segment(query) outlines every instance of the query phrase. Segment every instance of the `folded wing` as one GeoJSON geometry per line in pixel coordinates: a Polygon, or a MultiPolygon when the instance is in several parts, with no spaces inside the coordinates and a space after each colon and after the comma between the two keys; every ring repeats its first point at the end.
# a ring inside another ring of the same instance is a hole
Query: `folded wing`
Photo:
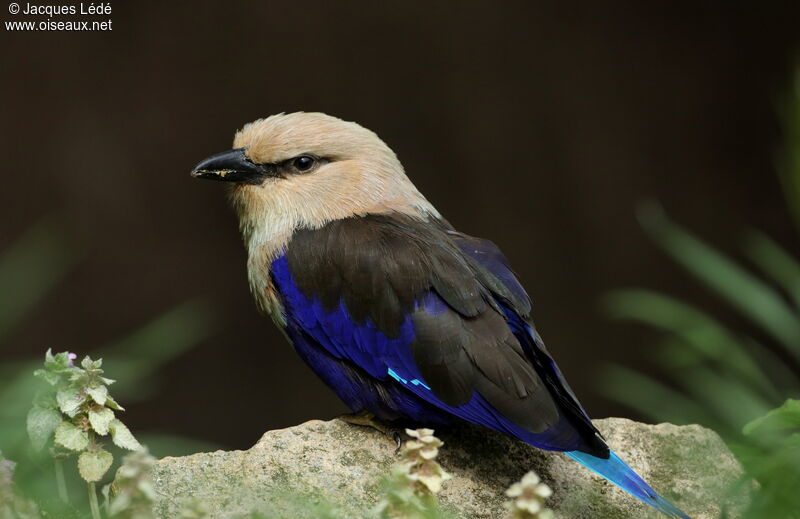
{"type": "Polygon", "coordinates": [[[296,231],[284,255],[272,264],[272,278],[282,297],[289,326],[296,326],[320,348],[362,376],[403,390],[450,415],[505,432],[544,449],[578,451],[604,456],[608,451],[539,339],[529,319],[530,301],[498,249],[489,242],[457,233],[444,222],[426,222],[399,215],[370,215],[331,222],[321,229],[296,231]]]}

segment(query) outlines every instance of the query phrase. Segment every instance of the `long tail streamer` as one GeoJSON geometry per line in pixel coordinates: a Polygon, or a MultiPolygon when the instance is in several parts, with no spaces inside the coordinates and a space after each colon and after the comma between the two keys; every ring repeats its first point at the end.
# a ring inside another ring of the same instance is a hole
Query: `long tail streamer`
{"type": "Polygon", "coordinates": [[[564,453],[591,470],[647,504],[670,517],[684,519],[691,519],[689,516],[663,498],[656,492],[636,473],[612,451],[608,459],[599,458],[582,452],[574,451],[564,453]]]}

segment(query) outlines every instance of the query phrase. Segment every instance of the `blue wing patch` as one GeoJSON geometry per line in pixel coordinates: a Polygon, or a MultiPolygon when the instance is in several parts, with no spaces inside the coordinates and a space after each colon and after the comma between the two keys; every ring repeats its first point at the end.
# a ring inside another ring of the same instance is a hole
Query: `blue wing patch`
{"type": "Polygon", "coordinates": [[[415,378],[410,381],[398,375],[390,366],[387,371],[388,375],[398,381],[404,384],[404,385],[410,383],[415,386],[421,386],[430,391],[431,389],[429,386],[420,380],[415,378]]]}
{"type": "MultiPolygon", "coordinates": [[[[496,409],[479,393],[475,392],[470,400],[461,406],[450,406],[440,399],[420,372],[414,361],[410,346],[415,336],[411,318],[405,319],[397,337],[388,337],[370,322],[357,323],[350,316],[342,303],[328,309],[315,297],[304,294],[293,280],[284,255],[272,262],[272,279],[282,297],[287,326],[286,331],[299,353],[321,379],[327,383],[348,406],[355,410],[366,408],[378,416],[398,416],[421,422],[444,423],[455,417],[515,436],[528,443],[547,450],[569,451],[581,448],[583,444],[581,437],[569,421],[562,416],[543,431],[534,433],[519,426],[496,409]]],[[[432,315],[439,313],[444,302],[434,294],[430,293],[423,298],[432,315]]]]}

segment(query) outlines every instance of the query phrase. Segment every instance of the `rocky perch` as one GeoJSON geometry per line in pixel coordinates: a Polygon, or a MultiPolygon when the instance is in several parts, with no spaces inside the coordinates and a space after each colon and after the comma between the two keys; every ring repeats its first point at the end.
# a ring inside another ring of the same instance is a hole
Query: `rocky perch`
{"type": "MultiPolygon", "coordinates": [[[[300,519],[324,517],[307,503],[333,505],[339,517],[364,518],[381,497],[379,485],[397,459],[394,444],[388,437],[372,429],[334,420],[308,422],[294,427],[267,432],[249,451],[202,453],[184,457],[167,457],[157,462],[153,475],[159,499],[156,509],[160,518],[175,518],[188,497],[201,505],[212,518],[230,518],[257,510],[271,519],[284,518],[300,519]]],[[[446,483],[439,497],[444,510],[459,518],[505,518],[504,490],[532,469],[555,491],[548,503],[559,519],[654,519],[663,517],[562,454],[540,451],[500,434],[474,427],[466,426],[436,433],[445,443],[437,460],[454,478],[446,483]]],[[[611,418],[594,421],[613,449],[662,494],[695,519],[739,518],[748,498],[745,492],[731,497],[728,490],[742,475],[742,468],[717,434],[700,426],[646,425],[623,419],[611,418]]]]}

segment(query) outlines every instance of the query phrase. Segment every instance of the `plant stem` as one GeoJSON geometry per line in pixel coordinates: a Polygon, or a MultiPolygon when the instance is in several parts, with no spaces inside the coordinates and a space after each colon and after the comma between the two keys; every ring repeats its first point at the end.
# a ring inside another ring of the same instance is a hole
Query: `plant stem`
{"type": "Polygon", "coordinates": [[[61,500],[65,503],[69,502],[65,480],[63,466],[63,461],[59,458],[55,458],[54,461],[56,478],[58,493],[61,500]]]}
{"type": "Polygon", "coordinates": [[[101,517],[98,503],[96,491],[96,487],[94,482],[88,483],[88,488],[89,498],[92,516],[93,519],[101,519],[101,517]]]}
{"type": "MultiPolygon", "coordinates": [[[[92,515],[92,519],[101,519],[101,517],[97,498],[96,487],[95,482],[88,482],[88,490],[90,506],[92,515]]],[[[89,445],[88,450],[95,448],[95,434],[93,430],[89,430],[89,445]]]]}

